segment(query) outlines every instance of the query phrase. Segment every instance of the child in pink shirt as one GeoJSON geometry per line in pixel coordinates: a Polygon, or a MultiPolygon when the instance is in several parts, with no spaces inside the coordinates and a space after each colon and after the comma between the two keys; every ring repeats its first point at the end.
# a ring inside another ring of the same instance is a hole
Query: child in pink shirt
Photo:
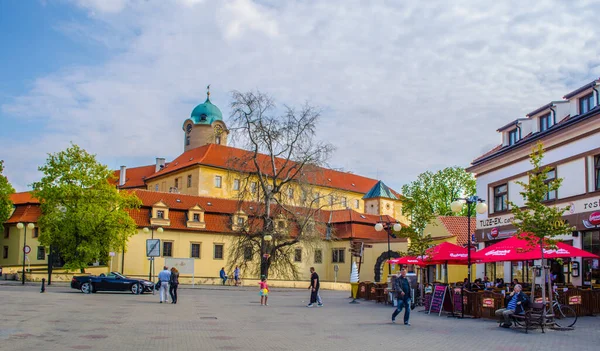
{"type": "Polygon", "coordinates": [[[261,297],[261,305],[269,306],[268,305],[267,301],[268,299],[268,295],[269,289],[266,278],[264,276],[259,283],[260,290],[259,294],[261,297]]]}

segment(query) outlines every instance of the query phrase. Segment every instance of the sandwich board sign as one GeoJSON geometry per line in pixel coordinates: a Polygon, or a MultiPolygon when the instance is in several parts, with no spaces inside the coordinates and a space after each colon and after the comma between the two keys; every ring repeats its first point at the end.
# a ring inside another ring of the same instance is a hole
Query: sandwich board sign
{"type": "Polygon", "coordinates": [[[147,239],[146,242],[146,249],[147,257],[159,257],[160,255],[160,239],[147,239]]]}

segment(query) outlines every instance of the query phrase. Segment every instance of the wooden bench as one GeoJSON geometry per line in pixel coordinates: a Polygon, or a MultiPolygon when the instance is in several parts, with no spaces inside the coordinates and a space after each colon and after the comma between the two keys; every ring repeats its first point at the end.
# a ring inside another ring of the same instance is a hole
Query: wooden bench
{"type": "Polygon", "coordinates": [[[544,326],[545,328],[547,318],[544,318],[543,315],[544,303],[531,303],[530,308],[523,314],[514,314],[510,317],[514,320],[515,325],[521,328],[525,328],[526,333],[528,333],[528,330],[538,326],[542,328],[542,333],[545,333],[544,326]]]}

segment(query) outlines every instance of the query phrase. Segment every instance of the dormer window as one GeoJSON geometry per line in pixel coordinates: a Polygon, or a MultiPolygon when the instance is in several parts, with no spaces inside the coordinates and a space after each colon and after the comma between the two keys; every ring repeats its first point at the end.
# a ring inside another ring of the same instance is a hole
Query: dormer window
{"type": "Polygon", "coordinates": [[[240,226],[244,226],[245,222],[245,219],[242,217],[238,217],[237,220],[237,225],[240,226]]]}
{"type": "Polygon", "coordinates": [[[215,138],[215,144],[219,144],[220,146],[221,142],[221,136],[217,135],[215,138]]]}
{"type": "Polygon", "coordinates": [[[195,206],[189,209],[188,208],[187,219],[187,227],[190,228],[194,228],[203,229],[205,228],[204,209],[197,204],[195,206]]]}
{"type": "Polygon", "coordinates": [[[244,229],[247,225],[248,218],[247,214],[243,211],[240,210],[235,213],[234,214],[232,220],[232,229],[235,231],[240,231],[244,229]]]}
{"type": "Polygon", "coordinates": [[[554,124],[554,120],[551,113],[548,114],[541,117],[540,118],[540,132],[543,132],[547,130],[553,126],[554,124]]]}
{"type": "Polygon", "coordinates": [[[169,213],[169,209],[167,205],[161,201],[160,201],[152,206],[152,212],[150,221],[151,225],[168,226],[170,225],[169,213]]]}
{"type": "Polygon", "coordinates": [[[589,111],[593,108],[594,108],[594,104],[593,93],[584,96],[579,99],[579,114],[583,114],[589,111]]]}
{"type": "Polygon", "coordinates": [[[520,133],[518,128],[516,128],[508,132],[509,140],[509,145],[513,145],[517,143],[519,141],[520,137],[520,133]]]}

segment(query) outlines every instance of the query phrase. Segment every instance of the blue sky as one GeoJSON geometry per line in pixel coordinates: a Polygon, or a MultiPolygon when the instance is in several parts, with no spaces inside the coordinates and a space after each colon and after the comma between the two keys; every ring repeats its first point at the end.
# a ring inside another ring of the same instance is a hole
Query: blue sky
{"type": "Polygon", "coordinates": [[[328,140],[338,149],[330,161],[331,166],[382,180],[396,189],[415,178],[421,172],[454,165],[467,166],[471,160],[499,143],[497,128],[600,76],[600,44],[596,22],[600,6],[592,1],[564,1],[542,0],[527,4],[514,0],[490,3],[467,0],[443,1],[383,1],[333,0],[325,2],[300,1],[204,0],[55,0],[0,1],[0,158],[5,160],[6,174],[18,190],[24,190],[40,176],[36,169],[45,159],[47,153],[62,150],[71,142],[79,144],[112,168],[152,164],[156,157],[176,158],[183,150],[181,125],[195,105],[204,101],[206,84],[212,84],[211,100],[228,116],[229,91],[259,89],[272,95],[277,102],[294,105],[308,101],[323,108],[319,138],[328,140]]]}

